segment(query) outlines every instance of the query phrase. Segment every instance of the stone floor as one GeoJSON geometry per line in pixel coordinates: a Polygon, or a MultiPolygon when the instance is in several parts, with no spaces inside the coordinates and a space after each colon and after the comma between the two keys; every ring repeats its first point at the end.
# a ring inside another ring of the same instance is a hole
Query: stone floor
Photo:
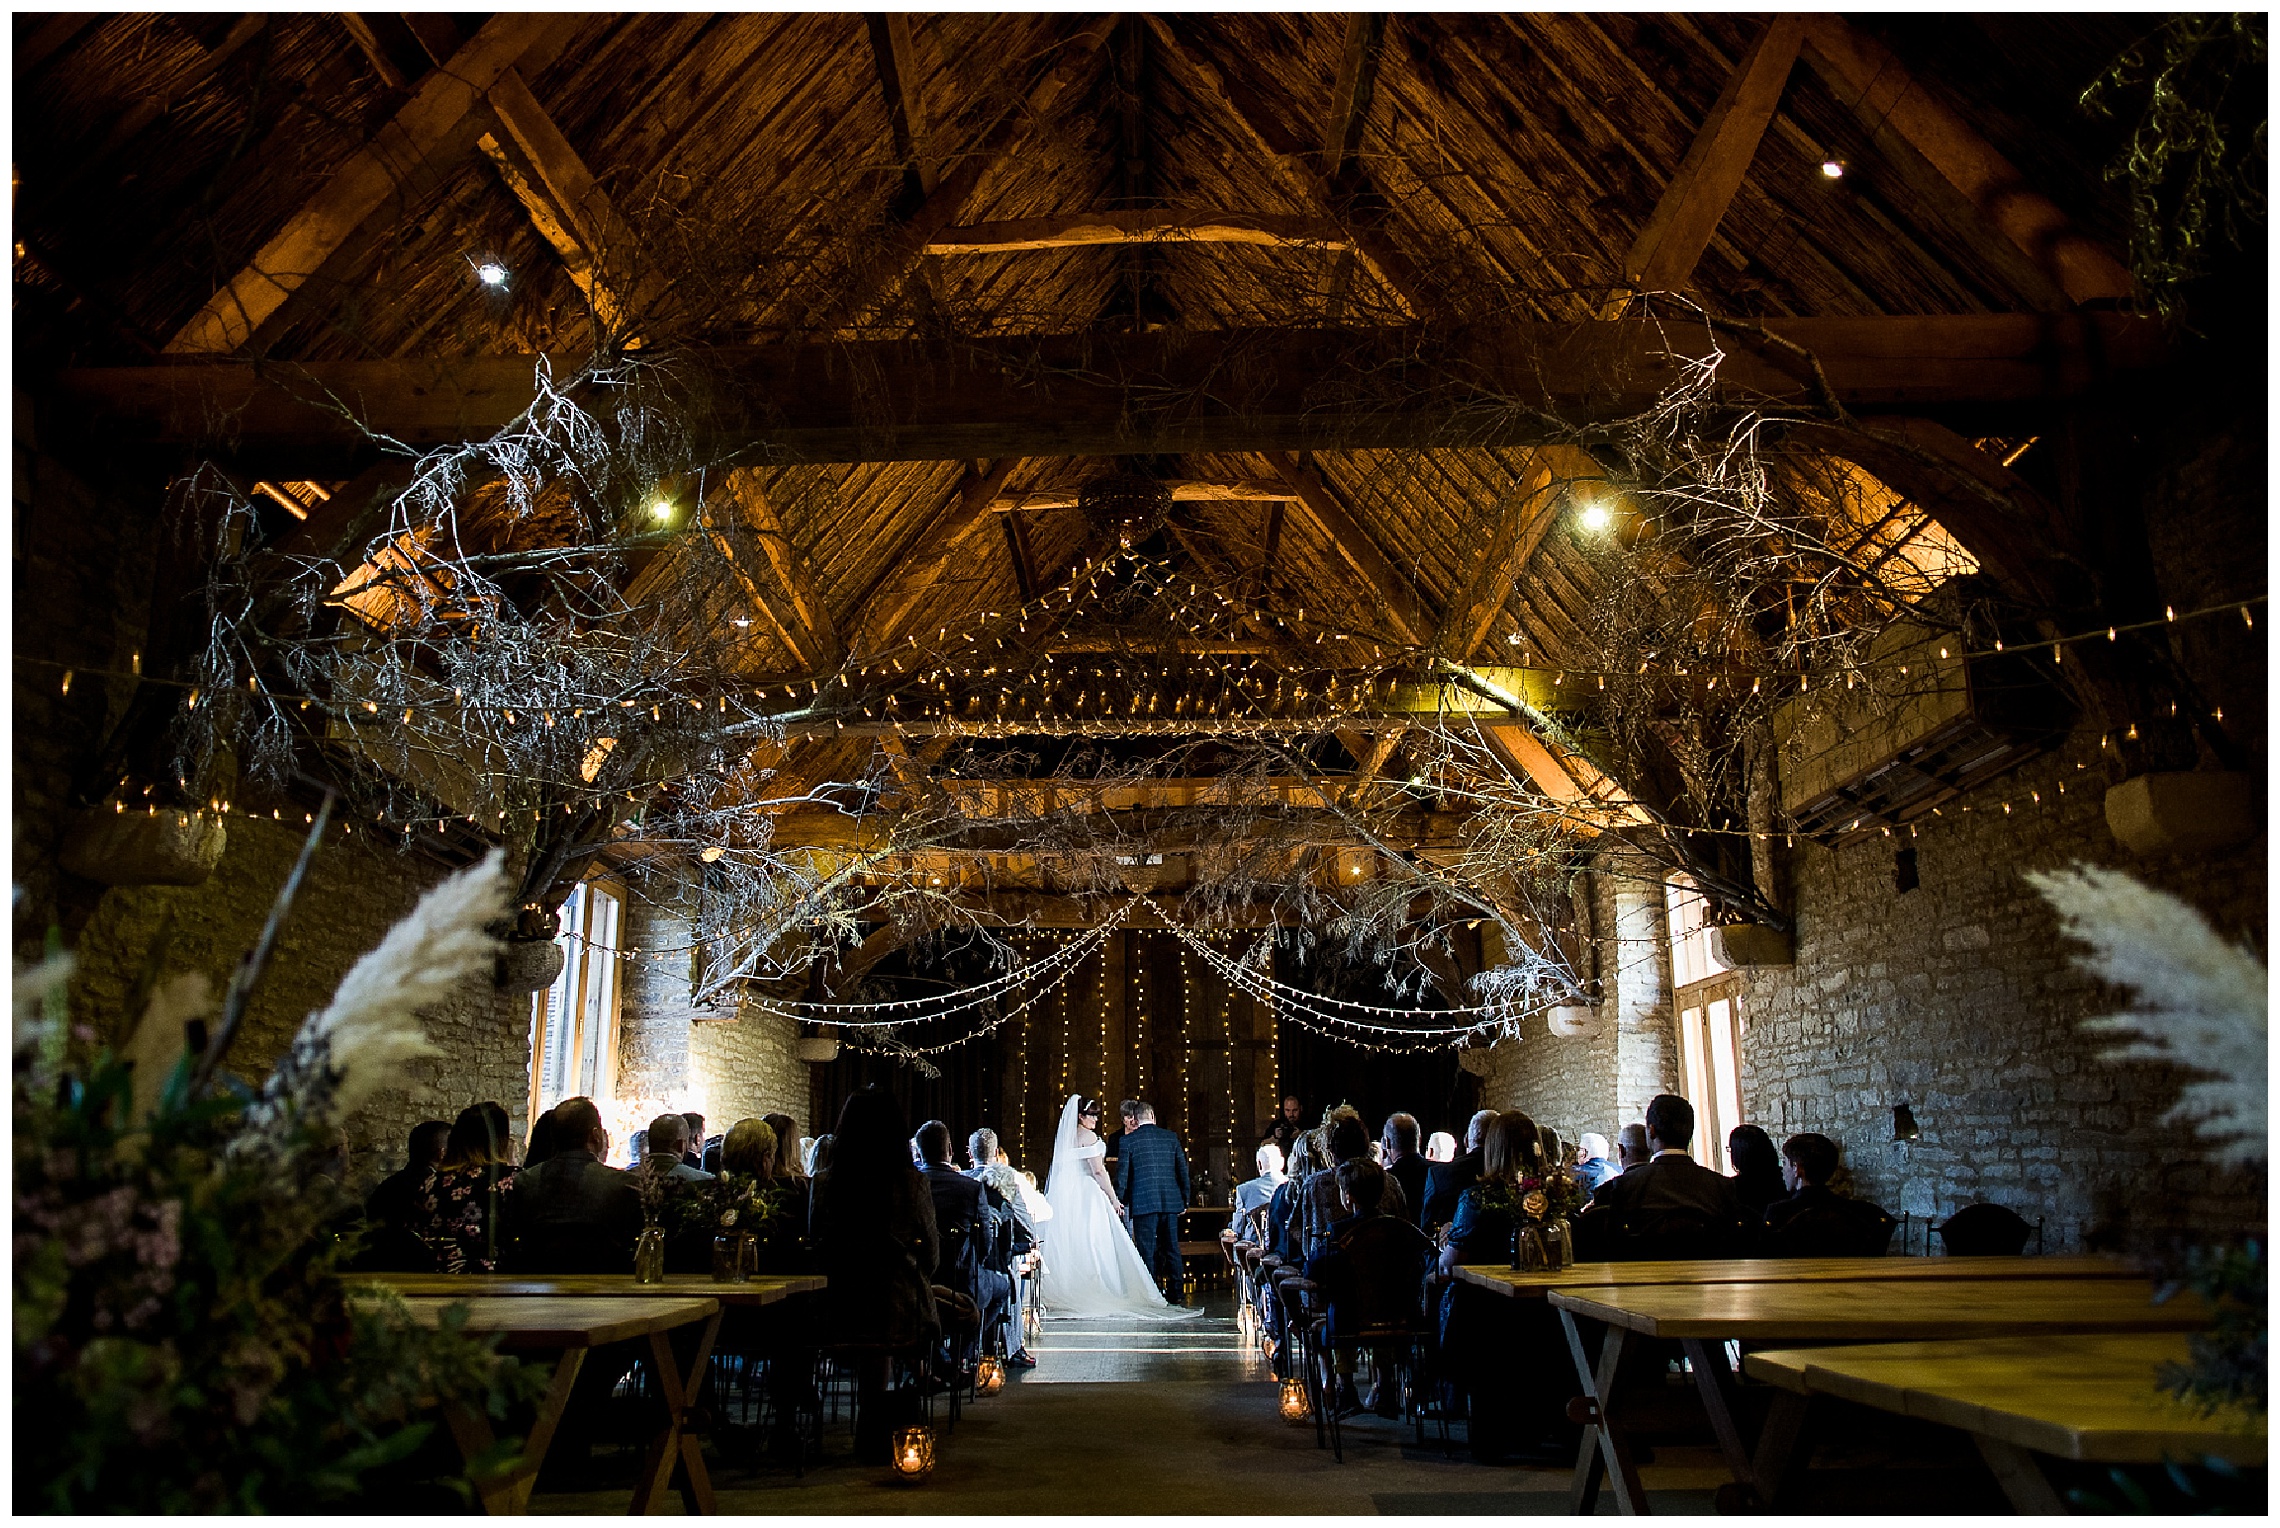
{"type": "MultiPolygon", "coordinates": [[[[1408,1427],[1366,1416],[1347,1423],[1344,1465],[1316,1445],[1314,1428],[1280,1421],[1268,1368],[1237,1330],[1230,1296],[1204,1296],[1202,1316],[1176,1325],[1088,1317],[1048,1323],[1034,1350],[1040,1362],[995,1397],[969,1404],[957,1428],[940,1439],[936,1472],[916,1488],[889,1484],[877,1468],[855,1466],[845,1414],[826,1431],[824,1460],[796,1478],[787,1462],[759,1471],[716,1462],[713,1475],[721,1513],[957,1515],[982,1514],[1561,1514],[1567,1509],[1568,1469],[1485,1466],[1443,1452],[1432,1432],[1420,1449],[1408,1427]]],[[[1709,1512],[1712,1490],[1724,1476],[1713,1450],[1670,1447],[1644,1472],[1652,1507],[1665,1512],[1709,1512]]],[[[583,1514],[623,1512],[630,1484],[624,1489],[539,1495],[532,1511],[583,1514]]]]}

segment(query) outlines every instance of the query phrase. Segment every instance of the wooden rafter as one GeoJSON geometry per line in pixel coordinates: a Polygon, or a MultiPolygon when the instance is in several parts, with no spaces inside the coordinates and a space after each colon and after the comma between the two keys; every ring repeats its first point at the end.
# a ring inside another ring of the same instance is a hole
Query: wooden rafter
{"type": "Polygon", "coordinates": [[[1694,270],[1738,188],[1775,113],[1803,40],[1804,17],[1786,12],[1775,15],[1731,75],[1652,214],[1625,259],[1623,275],[1632,291],[1680,290],[1688,286],[1694,270]]]}
{"type": "Polygon", "coordinates": [[[839,327],[870,307],[922,258],[926,248],[936,235],[956,222],[983,176],[1023,139],[1083,74],[1114,31],[1118,19],[1114,14],[1094,19],[1069,39],[1060,56],[1009,111],[1005,112],[956,163],[919,196],[903,195],[891,213],[894,228],[877,257],[858,272],[848,290],[827,308],[832,316],[823,327],[839,327]]]}
{"type": "MultiPolygon", "coordinates": [[[[1279,477],[1254,479],[1162,479],[1175,502],[1256,502],[1286,500],[1292,495],[1287,485],[1279,477]]],[[[1063,510],[1077,507],[1081,501],[1078,489],[1031,490],[997,497],[989,507],[998,514],[1019,511],[1063,510]]]]}
{"type": "Polygon", "coordinates": [[[1334,250],[1348,247],[1350,241],[1333,223],[1316,218],[1237,211],[1176,211],[1144,208],[1124,211],[1086,212],[947,227],[924,247],[931,255],[979,255],[1099,246],[1186,243],[1235,243],[1265,246],[1300,246],[1334,250]]]}
{"type": "Polygon", "coordinates": [[[1367,263],[1379,280],[1418,313],[1430,311],[1430,286],[1416,265],[1384,236],[1382,206],[1339,195],[1323,178],[1293,163],[1273,146],[1261,107],[1245,95],[1232,91],[1218,68],[1188,51],[1162,16],[1149,14],[1146,19],[1158,42],[1160,56],[1180,76],[1187,92],[1217,104],[1264,167],[1316,216],[1336,224],[1351,238],[1356,254],[1367,263]]]}
{"type": "Polygon", "coordinates": [[[1009,510],[1001,515],[1000,519],[1016,578],[1017,591],[1024,605],[1036,599],[1040,592],[1036,562],[1023,515],[1017,510],[1009,510]]]}
{"type": "Polygon", "coordinates": [[[2073,302],[2129,298],[2133,289],[2127,268],[2082,231],[1971,126],[1921,86],[1887,49],[1836,14],[1810,16],[1804,30],[1804,57],[1877,142],[1903,169],[1919,158],[1962,197],[1972,210],[2073,302]]]}
{"type": "Polygon", "coordinates": [[[202,307],[163,348],[172,355],[226,354],[245,347],[360,229],[397,197],[409,176],[462,141],[476,104],[501,74],[529,55],[557,47],[583,18],[507,11],[494,17],[434,73],[370,142],[355,152],[237,275],[202,307]]]}
{"type": "Polygon", "coordinates": [[[1364,587],[1379,600],[1400,639],[1414,644],[1425,640],[1431,628],[1406,580],[1374,539],[1328,487],[1319,474],[1302,465],[1296,454],[1278,453],[1270,457],[1282,479],[1292,488],[1292,499],[1336,553],[1358,575],[1364,587]]]}
{"type": "Polygon", "coordinates": [[[1334,190],[1349,186],[1359,170],[1359,152],[1374,91],[1387,20],[1385,13],[1356,13],[1348,17],[1348,28],[1322,136],[1322,171],[1326,184],[1334,190]]]}
{"type": "MultiPolygon", "coordinates": [[[[1708,332],[1685,325],[1591,321],[1474,327],[1455,334],[1400,329],[1174,332],[964,341],[954,352],[903,342],[840,345],[716,349],[695,355],[718,380],[713,414],[688,420],[700,448],[744,449],[764,439],[774,461],[885,461],[1457,445],[1539,445],[1643,412],[1714,347],[1708,332]],[[1136,409],[1138,397],[1186,401],[1136,409]]],[[[376,433],[419,447],[484,439],[516,418],[534,398],[533,358],[507,355],[460,360],[176,365],[71,370],[57,374],[57,398],[100,424],[106,443],[204,444],[263,478],[341,478],[376,433]]],[[[2095,313],[1765,320],[1765,333],[1815,356],[1836,400],[1855,411],[2047,403],[2077,396],[2168,353],[2160,323],[2141,316],[2095,313]]],[[[1735,335],[1719,336],[1718,385],[1738,402],[1818,404],[1817,384],[1792,355],[1735,335]]],[[[563,356],[555,374],[576,375],[579,358],[563,356]]]]}
{"type": "Polygon", "coordinates": [[[1436,651],[1458,662],[1467,662],[1487,637],[1522,567],[1552,525],[1560,496],[1555,490],[1553,469],[1545,450],[1533,454],[1525,471],[1504,495],[1496,521],[1462,589],[1446,610],[1432,644],[1436,651]]]}
{"type": "Polygon", "coordinates": [[[699,523],[721,554],[751,605],[776,628],[788,648],[814,673],[836,670],[844,653],[805,558],[793,547],[763,489],[748,477],[732,493],[708,497],[699,510],[699,523]],[[716,506],[722,502],[731,503],[767,565],[764,569],[749,568],[737,549],[739,540],[721,526],[716,506]]]}
{"type": "Polygon", "coordinates": [[[906,196],[915,204],[934,189],[936,175],[922,148],[928,132],[920,92],[909,17],[906,13],[866,13],[865,19],[871,43],[874,65],[885,99],[896,160],[903,168],[906,196]]]}
{"type": "Polygon", "coordinates": [[[850,630],[872,634],[874,651],[882,651],[896,641],[904,622],[933,586],[957,544],[988,515],[990,504],[1021,459],[1006,458],[967,470],[949,504],[882,573],[858,605],[850,630]]]}

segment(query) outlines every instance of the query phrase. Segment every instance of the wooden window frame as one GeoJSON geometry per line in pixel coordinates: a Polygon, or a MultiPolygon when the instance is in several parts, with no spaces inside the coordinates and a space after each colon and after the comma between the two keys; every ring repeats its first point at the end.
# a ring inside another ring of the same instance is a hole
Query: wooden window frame
{"type": "MultiPolygon", "coordinates": [[[[626,885],[613,877],[597,877],[582,883],[563,906],[576,905],[575,928],[567,918],[562,936],[571,940],[566,955],[564,976],[571,980],[565,1009],[570,1016],[567,1071],[573,1092],[580,1077],[588,1034],[588,994],[596,960],[613,960],[619,967],[612,973],[607,1014],[599,1018],[605,1032],[597,1046],[589,1096],[600,1098],[614,1094],[618,1041],[621,1034],[625,980],[623,952],[629,902],[626,885]],[[611,954],[599,954],[587,943],[586,934],[592,926],[592,899],[597,892],[613,900],[617,914],[611,954]]],[[[532,994],[531,1052],[529,1065],[528,1118],[534,1123],[542,1111],[544,1064],[549,1033],[548,999],[556,983],[532,994]]]]}

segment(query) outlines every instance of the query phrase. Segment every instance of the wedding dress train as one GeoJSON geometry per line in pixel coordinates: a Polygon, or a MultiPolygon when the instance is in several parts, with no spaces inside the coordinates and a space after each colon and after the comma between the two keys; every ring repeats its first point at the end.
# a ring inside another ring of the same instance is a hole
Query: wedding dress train
{"type": "Polygon", "coordinates": [[[1201,1312],[1168,1304],[1109,1199],[1087,1168],[1087,1161],[1106,1157],[1105,1142],[1078,1143],[1078,1096],[1069,1097],[1056,1137],[1046,1193],[1053,1215],[1041,1229],[1043,1262],[1038,1291],[1047,1318],[1111,1315],[1175,1320],[1197,1316],[1201,1312]]]}

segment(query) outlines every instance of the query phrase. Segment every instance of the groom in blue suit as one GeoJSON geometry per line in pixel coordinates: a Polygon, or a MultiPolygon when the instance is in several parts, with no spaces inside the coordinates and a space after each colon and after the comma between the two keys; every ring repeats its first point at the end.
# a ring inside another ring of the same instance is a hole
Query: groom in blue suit
{"type": "Polygon", "coordinates": [[[1175,1134],[1155,1124],[1153,1107],[1128,1099],[1119,1106],[1125,1127],[1119,1143],[1116,1189],[1129,1214],[1134,1242],[1174,1305],[1184,1301],[1184,1273],[1178,1238],[1178,1222],[1190,1195],[1190,1171],[1184,1148],[1175,1134]]]}

